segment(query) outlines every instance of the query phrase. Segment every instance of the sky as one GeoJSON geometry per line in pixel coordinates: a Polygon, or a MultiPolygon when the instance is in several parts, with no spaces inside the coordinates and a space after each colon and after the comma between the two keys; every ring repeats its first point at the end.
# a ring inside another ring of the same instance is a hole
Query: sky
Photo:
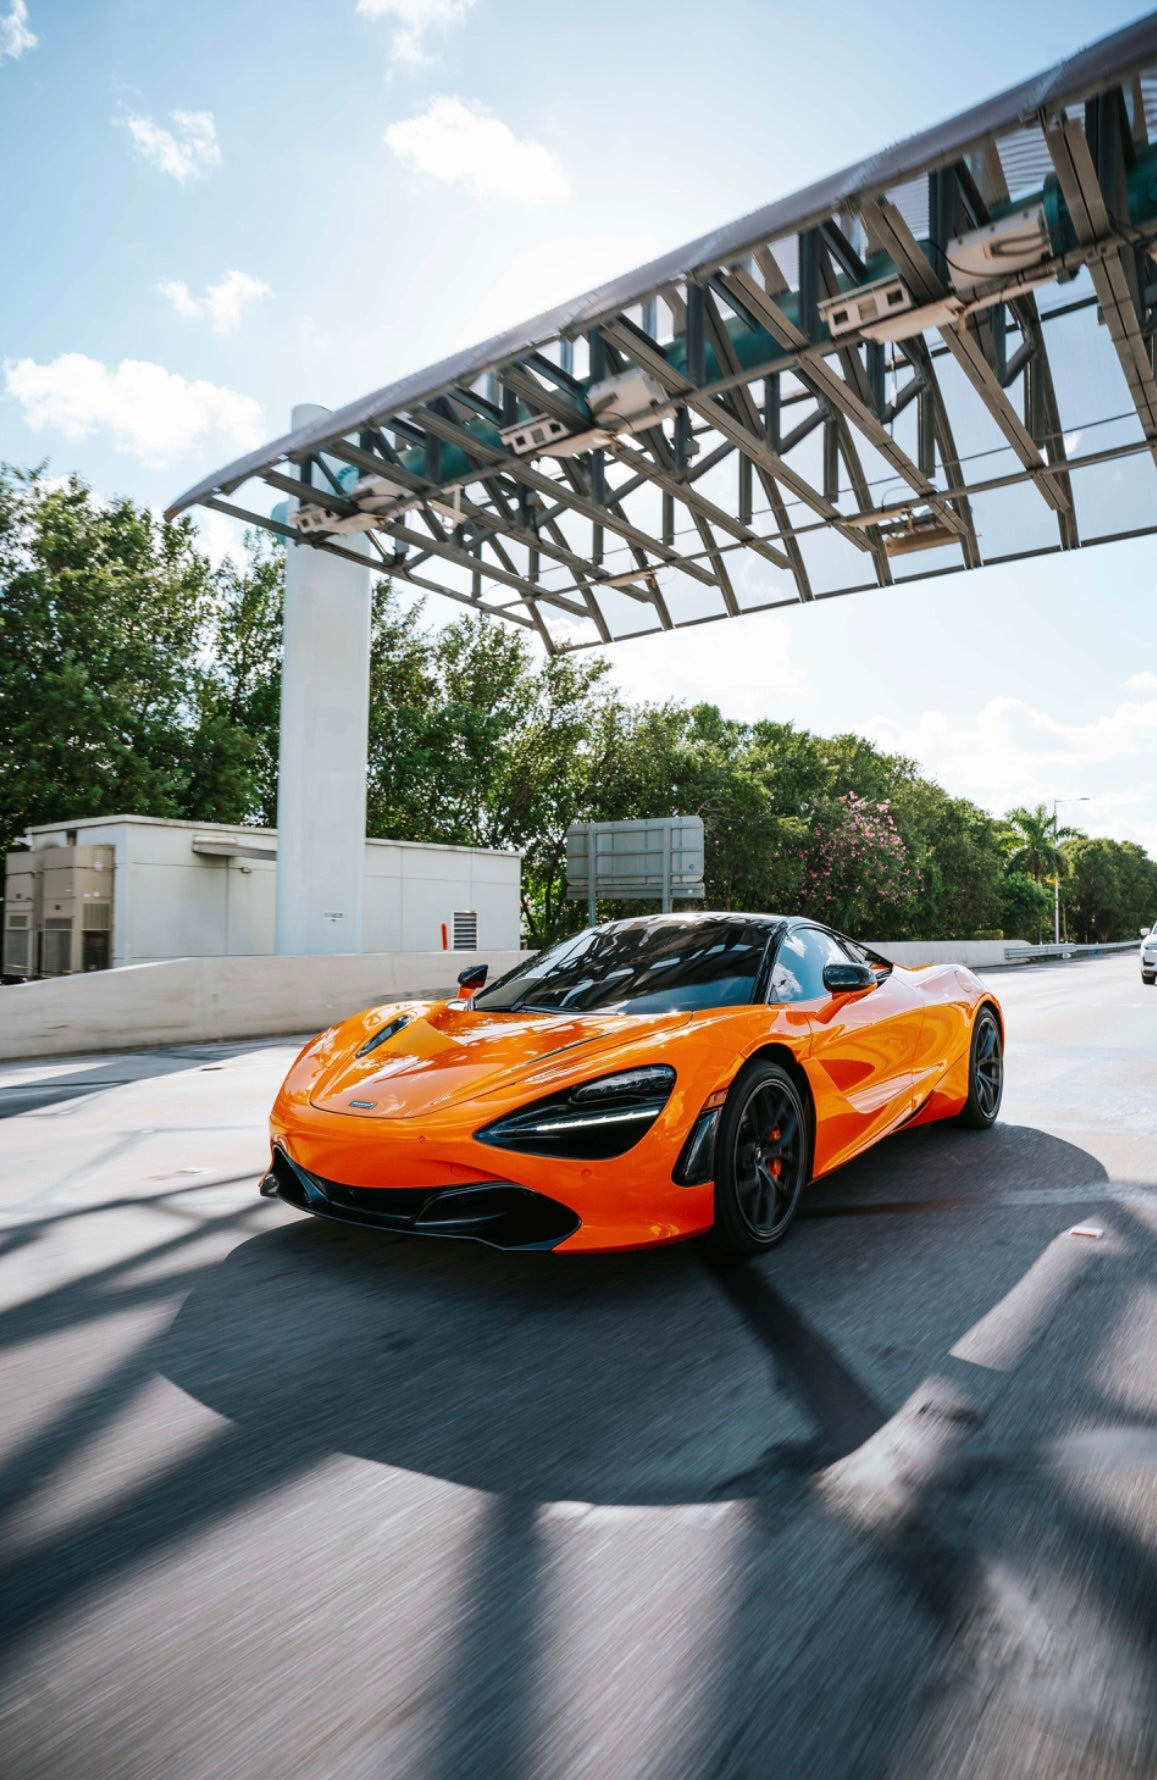
{"type": "MultiPolygon", "coordinates": [[[[78,472],[104,494],[128,494],[157,508],[243,449],[285,430],[293,403],[340,405],[991,95],[1139,16],[1135,6],[1056,0],[958,7],[894,0],[885,14],[839,0],[815,8],[748,0],[588,0],[579,8],[519,0],[51,0],[0,0],[0,151],[6,171],[0,238],[0,460],[78,472]]],[[[996,810],[1060,797],[1062,820],[1157,849],[1157,540],[1141,540],[618,643],[607,652],[614,681],[630,697],[710,699],[733,717],[789,719],[823,734],[853,729],[914,758],[949,790],[996,810]]],[[[208,515],[205,545],[217,554],[236,544],[229,522],[208,515]]],[[[432,600],[430,621],[446,622],[457,609],[432,600]]]]}

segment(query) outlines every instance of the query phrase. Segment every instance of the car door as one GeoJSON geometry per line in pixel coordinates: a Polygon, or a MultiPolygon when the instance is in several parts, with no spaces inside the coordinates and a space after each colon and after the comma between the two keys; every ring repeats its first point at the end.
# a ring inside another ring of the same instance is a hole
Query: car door
{"type": "Polygon", "coordinates": [[[815,1103],[817,1117],[815,1173],[826,1172],[902,1122],[912,1107],[914,1061],[923,1009],[919,996],[894,972],[877,972],[877,987],[856,993],[832,995],[823,985],[823,968],[829,963],[848,963],[853,957],[836,936],[824,929],[809,925],[790,929],[780,942],[772,974],[769,999],[797,1003],[809,1016],[813,1038],[805,1066],[815,1103]]]}

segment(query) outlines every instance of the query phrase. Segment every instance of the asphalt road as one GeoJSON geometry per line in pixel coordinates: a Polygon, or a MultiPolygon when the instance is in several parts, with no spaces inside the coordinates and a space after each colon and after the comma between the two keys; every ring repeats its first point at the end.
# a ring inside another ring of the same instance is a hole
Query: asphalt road
{"type": "Polygon", "coordinates": [[[762,1263],[720,1275],[696,1245],[619,1258],[504,1257],[473,1246],[346,1232],[257,1199],[266,1109],[293,1046],[216,1047],[2,1068],[0,1076],[0,1398],[0,1772],[6,1780],[630,1780],[1154,1776],[1157,1751],[1157,1005],[1132,956],[999,974],[1010,1034],[1005,1110],[994,1132],[911,1131],[815,1189],[788,1244],[762,1263]]]}

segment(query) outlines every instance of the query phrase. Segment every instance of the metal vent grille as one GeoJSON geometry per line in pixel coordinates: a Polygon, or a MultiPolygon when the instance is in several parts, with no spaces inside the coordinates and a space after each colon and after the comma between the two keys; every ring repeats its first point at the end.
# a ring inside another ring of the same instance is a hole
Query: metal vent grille
{"type": "Polygon", "coordinates": [[[31,919],[30,913],[19,911],[10,911],[7,917],[7,924],[10,929],[24,929],[29,927],[31,919]]]}
{"type": "Polygon", "coordinates": [[[69,971],[71,960],[71,931],[50,930],[44,932],[42,939],[42,967],[45,975],[60,975],[69,971]]]}
{"type": "Polygon", "coordinates": [[[111,908],[110,903],[93,903],[83,905],[83,931],[108,931],[111,924],[110,918],[111,908]]]}
{"type": "Polygon", "coordinates": [[[72,927],[72,917],[47,917],[43,923],[46,930],[61,932],[70,932],[72,927]]]}
{"type": "Polygon", "coordinates": [[[15,929],[10,926],[4,936],[3,967],[5,974],[28,974],[31,963],[31,932],[24,930],[15,929]]]}
{"type": "Polygon", "coordinates": [[[478,919],[476,911],[455,911],[452,916],[452,949],[474,951],[478,945],[478,919]]]}

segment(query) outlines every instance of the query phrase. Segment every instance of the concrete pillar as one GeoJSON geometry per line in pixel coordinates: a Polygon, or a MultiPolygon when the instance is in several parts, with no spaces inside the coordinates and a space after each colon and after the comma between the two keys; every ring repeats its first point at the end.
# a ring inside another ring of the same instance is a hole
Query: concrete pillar
{"type": "MultiPolygon", "coordinates": [[[[280,727],[275,943],[277,954],[361,953],[363,946],[364,861],[371,598],[370,571],[308,546],[287,546],[280,727]]],[[[294,407],[291,424],[295,430],[329,411],[308,403],[294,407]]],[[[355,533],[341,538],[342,547],[361,553],[366,541],[355,533]]]]}

